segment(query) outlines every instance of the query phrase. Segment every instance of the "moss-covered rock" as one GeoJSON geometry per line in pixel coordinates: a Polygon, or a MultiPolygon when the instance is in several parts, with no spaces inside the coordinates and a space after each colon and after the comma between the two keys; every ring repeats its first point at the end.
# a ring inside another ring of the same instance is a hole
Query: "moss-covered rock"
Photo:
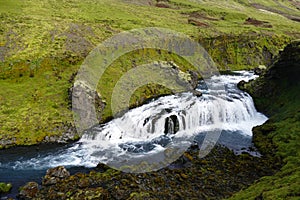
{"type": "Polygon", "coordinates": [[[21,188],[20,187],[20,191],[18,195],[18,198],[22,200],[32,199],[36,197],[39,190],[39,185],[35,182],[29,182],[21,188]]]}
{"type": "Polygon", "coordinates": [[[220,146],[215,147],[211,153],[206,158],[199,158],[199,151],[198,146],[192,146],[186,153],[168,167],[154,172],[136,174],[117,171],[102,164],[89,173],[77,173],[50,185],[42,185],[35,199],[78,199],[83,198],[97,199],[98,196],[101,199],[165,199],[169,198],[172,199],[189,198],[193,199],[216,198],[222,198],[229,197],[234,193],[243,188],[247,187],[260,177],[273,174],[278,168],[274,162],[279,162],[269,153],[262,157],[253,157],[246,153],[236,156],[232,151],[220,146]]]}
{"type": "Polygon", "coordinates": [[[11,190],[12,186],[10,183],[6,183],[0,182],[0,194],[3,193],[7,193],[11,190]]]}

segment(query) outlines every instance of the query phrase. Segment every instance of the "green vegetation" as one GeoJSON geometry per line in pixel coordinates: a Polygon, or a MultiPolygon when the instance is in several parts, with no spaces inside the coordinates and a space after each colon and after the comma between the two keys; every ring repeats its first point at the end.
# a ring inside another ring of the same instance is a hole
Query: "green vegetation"
{"type": "Polygon", "coordinates": [[[247,189],[235,195],[232,199],[253,199],[257,198],[270,199],[298,199],[300,195],[300,147],[299,143],[300,139],[300,82],[298,76],[300,72],[300,42],[296,41],[287,46],[276,63],[269,68],[267,73],[255,81],[245,85],[246,90],[252,95],[258,108],[268,114],[270,118],[267,123],[254,129],[254,141],[257,147],[265,154],[276,153],[276,157],[282,160],[283,166],[280,171],[273,176],[263,177],[256,183],[247,189]]]}
{"type": "Polygon", "coordinates": [[[6,193],[10,191],[12,187],[13,186],[9,183],[6,183],[0,182],[0,195],[2,193],[6,193]]]}
{"type": "MultiPolygon", "coordinates": [[[[221,70],[249,69],[261,64],[267,65],[277,52],[292,39],[299,36],[300,24],[279,14],[271,14],[253,7],[246,1],[229,1],[221,3],[217,1],[195,1],[179,0],[158,2],[149,0],[126,1],[116,0],[109,0],[99,1],[93,0],[85,1],[73,0],[57,1],[53,0],[49,1],[39,0],[18,1],[1,0],[0,16],[1,20],[0,33],[0,91],[0,118],[1,122],[0,137],[0,148],[22,144],[35,144],[45,140],[46,136],[53,138],[49,141],[60,140],[73,126],[72,114],[68,97],[68,90],[72,84],[72,78],[87,54],[99,43],[119,32],[135,28],[150,27],[162,27],[171,29],[185,34],[200,41],[217,63],[221,70]],[[262,26],[254,24],[245,24],[246,18],[254,18],[272,25],[262,26]]],[[[103,122],[111,117],[110,98],[112,89],[119,77],[134,66],[133,61],[137,64],[144,64],[150,61],[161,60],[172,61],[179,65],[182,72],[191,67],[183,60],[172,54],[150,50],[141,50],[124,56],[115,62],[107,71],[99,82],[98,89],[101,97],[107,104],[102,114],[103,122]]],[[[154,95],[170,93],[169,89],[156,85],[139,88],[132,98],[132,105],[136,106],[154,95]]],[[[285,13],[297,15],[296,8],[284,2],[281,3],[293,10],[286,12],[270,1],[261,1],[261,4],[269,6],[273,9],[278,9],[285,13]]],[[[65,140],[79,138],[75,135],[69,135],[65,140]]]]}
{"type": "MultiPolygon", "coordinates": [[[[135,28],[152,27],[163,27],[184,33],[202,44],[216,62],[220,70],[250,69],[262,65],[269,65],[271,61],[286,44],[300,36],[299,5],[293,1],[254,0],[230,0],[226,1],[210,0],[167,0],[163,1],[147,0],[130,1],[126,0],[60,0],[13,0],[0,0],[0,143],[0,149],[18,145],[30,145],[42,142],[52,142],[78,139],[78,135],[72,134],[74,125],[68,91],[72,84],[73,78],[87,54],[101,42],[117,33],[135,28]]],[[[261,197],[273,199],[282,198],[292,198],[300,195],[299,188],[299,132],[300,122],[299,107],[299,85],[289,84],[288,79],[280,80],[283,87],[276,89],[282,92],[275,98],[256,96],[256,105],[272,116],[267,124],[255,129],[255,140],[260,149],[266,153],[276,146],[277,155],[285,165],[275,176],[265,177],[252,186],[233,197],[237,199],[261,197]]],[[[118,79],[130,69],[135,66],[158,60],[175,62],[183,73],[192,68],[181,58],[168,52],[146,49],[126,54],[114,62],[104,74],[98,85],[98,91],[106,105],[102,113],[102,121],[108,120],[111,116],[110,101],[112,90],[118,79]]],[[[132,106],[139,105],[149,98],[171,92],[166,88],[156,85],[149,85],[138,89],[131,99],[132,106]]],[[[131,199],[147,197],[148,193],[130,193],[131,199]]],[[[269,82],[270,87],[279,83],[269,82]]],[[[290,79],[299,79],[297,76],[290,79]]],[[[269,94],[269,90],[263,92],[269,94]]]]}

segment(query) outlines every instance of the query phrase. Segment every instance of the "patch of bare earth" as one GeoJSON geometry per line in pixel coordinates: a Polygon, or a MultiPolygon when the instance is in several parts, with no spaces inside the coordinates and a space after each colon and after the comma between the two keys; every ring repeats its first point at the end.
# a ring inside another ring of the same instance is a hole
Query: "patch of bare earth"
{"type": "Polygon", "coordinates": [[[272,26],[269,22],[263,21],[258,20],[253,18],[249,18],[245,20],[244,24],[249,25],[253,25],[259,27],[272,28],[272,26]]]}
{"type": "Polygon", "coordinates": [[[209,25],[207,23],[199,21],[199,20],[194,19],[190,18],[189,20],[188,18],[188,23],[196,26],[203,27],[209,27],[209,25]]]}
{"type": "Polygon", "coordinates": [[[121,0],[126,3],[131,4],[146,6],[152,6],[156,3],[155,2],[154,0],[121,0]]]}
{"type": "Polygon", "coordinates": [[[193,12],[188,14],[188,23],[196,26],[205,27],[209,27],[209,25],[206,21],[205,23],[206,20],[213,21],[218,21],[219,19],[209,16],[205,15],[207,14],[197,12],[193,12]]]}

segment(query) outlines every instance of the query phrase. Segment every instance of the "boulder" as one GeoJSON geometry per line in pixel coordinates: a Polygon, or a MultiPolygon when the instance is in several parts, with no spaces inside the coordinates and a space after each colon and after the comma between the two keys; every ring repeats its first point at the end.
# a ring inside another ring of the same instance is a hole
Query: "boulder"
{"type": "Polygon", "coordinates": [[[237,84],[237,86],[239,89],[244,90],[245,89],[245,85],[247,82],[243,80],[241,81],[237,84]]]}
{"type": "Polygon", "coordinates": [[[0,195],[2,193],[6,193],[10,191],[12,187],[13,186],[9,183],[5,183],[1,182],[0,185],[0,195]]]}
{"type": "Polygon", "coordinates": [[[261,75],[262,74],[265,69],[266,71],[266,66],[262,65],[260,65],[254,69],[254,74],[257,75],[261,75]]]}
{"type": "Polygon", "coordinates": [[[18,195],[18,199],[24,200],[31,199],[37,196],[37,194],[39,190],[39,188],[38,183],[34,182],[28,182],[26,185],[20,188],[20,191],[18,195]]]}
{"type": "Polygon", "coordinates": [[[57,182],[70,176],[70,173],[62,166],[57,166],[59,167],[52,168],[47,170],[45,177],[43,178],[42,185],[47,186],[56,184],[57,182]]]}
{"type": "Polygon", "coordinates": [[[107,165],[102,163],[99,163],[96,167],[97,169],[103,172],[107,171],[108,169],[112,169],[107,165]]]}
{"type": "Polygon", "coordinates": [[[100,94],[89,86],[89,84],[82,81],[76,81],[73,86],[69,90],[69,97],[71,102],[72,100],[72,109],[78,116],[77,123],[78,123],[81,130],[82,131],[94,125],[98,122],[101,121],[101,114],[104,109],[105,105],[105,103],[101,98],[100,94]]]}

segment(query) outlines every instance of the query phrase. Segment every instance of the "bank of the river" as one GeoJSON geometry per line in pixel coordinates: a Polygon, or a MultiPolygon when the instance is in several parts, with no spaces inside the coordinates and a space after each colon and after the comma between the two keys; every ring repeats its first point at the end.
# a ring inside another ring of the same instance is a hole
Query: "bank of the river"
{"type": "MultiPolygon", "coordinates": [[[[45,178],[42,185],[39,186],[39,191],[26,186],[22,196],[46,199],[82,199],[84,198],[99,199],[178,199],[182,198],[197,199],[218,198],[217,199],[229,197],[239,190],[247,188],[251,184],[260,177],[271,175],[276,171],[275,163],[278,161],[270,155],[260,158],[245,154],[237,156],[226,148],[222,147],[216,147],[208,156],[203,159],[198,158],[199,153],[198,146],[192,147],[182,156],[175,162],[168,167],[155,172],[138,174],[126,173],[114,170],[104,165],[100,165],[95,169],[88,173],[78,173],[74,175],[59,178],[52,173],[45,178]],[[51,177],[57,181],[50,183],[51,177]]],[[[62,171],[59,168],[53,171],[62,171]]]]}
{"type": "MultiPolygon", "coordinates": [[[[155,161],[168,153],[170,149],[165,146],[171,141],[175,144],[181,145],[185,142],[202,145],[205,134],[211,135],[217,127],[221,132],[217,143],[227,147],[236,153],[244,152],[243,163],[251,163],[251,167],[261,159],[251,157],[261,155],[256,151],[251,141],[251,128],[256,125],[262,124],[267,118],[256,111],[250,96],[237,89],[236,84],[241,80],[249,80],[256,77],[253,72],[241,71],[232,73],[228,75],[215,76],[205,82],[201,81],[198,88],[204,95],[197,97],[190,93],[162,97],[130,111],[122,117],[128,128],[122,131],[122,137],[117,136],[120,134],[113,123],[121,123],[116,120],[93,128],[86,133],[84,138],[75,143],[66,146],[44,145],[25,147],[17,147],[0,151],[0,176],[3,181],[10,181],[14,186],[12,191],[8,196],[14,197],[18,192],[18,187],[24,185],[26,181],[37,181],[26,186],[21,194],[29,196],[36,191],[37,183],[41,184],[41,179],[49,167],[65,165],[72,175],[77,171],[83,172],[89,170],[79,166],[91,167],[97,165],[100,161],[105,163],[108,156],[110,161],[125,159],[127,164],[122,169],[143,170],[139,165],[131,165],[129,159],[134,160],[142,156],[144,161],[140,164],[149,164],[155,168],[155,161]],[[176,134],[172,136],[173,127],[166,128],[164,123],[159,123],[165,121],[170,112],[176,117],[180,125],[176,134]],[[227,89],[226,98],[217,96],[210,90],[212,85],[224,85],[227,89]],[[108,139],[112,137],[105,146],[100,145],[104,135],[108,139]],[[148,130],[149,125],[153,125],[157,131],[148,130]],[[145,119],[150,122],[141,127],[137,124],[145,123],[145,119]],[[99,139],[89,138],[90,133],[99,139]],[[161,136],[166,130],[170,135],[161,136]],[[122,158],[119,157],[120,151],[124,152],[122,158]],[[135,138],[136,142],[132,143],[131,137],[135,138]],[[115,149],[116,143],[121,148],[115,149]],[[149,159],[146,155],[153,155],[149,159]],[[185,137],[180,137],[182,132],[185,137]],[[136,116],[132,122],[132,116],[136,116]],[[142,132],[145,128],[148,132],[142,132]],[[152,159],[153,163],[147,160],[152,159]],[[152,139],[147,139],[150,135],[152,139]],[[219,103],[223,106],[218,107],[219,103]]],[[[166,164],[158,168],[168,167],[170,171],[161,170],[157,175],[165,173],[172,175],[181,172],[181,169],[192,170],[189,174],[191,183],[195,187],[202,187],[203,183],[197,182],[197,178],[192,178],[192,173],[200,173],[200,167],[202,172],[207,171],[206,167],[210,168],[209,173],[214,169],[213,163],[199,165],[201,162],[190,162],[195,159],[199,161],[197,146],[193,146],[187,152],[194,155],[189,163],[184,156],[171,165],[166,164]]],[[[58,168],[49,173],[42,183],[44,189],[57,183],[56,179],[66,178],[64,174],[68,174],[64,169],[58,168]]],[[[221,162],[222,153],[229,153],[222,161],[226,167],[227,158],[229,163],[234,162],[234,153],[225,148],[219,147],[220,151],[216,151],[214,157],[218,157],[217,162],[221,162]]],[[[240,186],[246,186],[261,174],[244,180],[240,177],[236,177],[239,181],[240,186]]],[[[231,182],[224,171],[220,170],[217,176],[223,176],[231,182]]],[[[181,191],[183,197],[190,196],[191,191],[181,191]]],[[[212,195],[222,196],[222,193],[212,192],[212,195]]],[[[201,194],[194,193],[193,197],[202,197],[201,194]]],[[[233,192],[241,187],[232,188],[233,192]]],[[[44,194],[45,199],[52,198],[44,194]]],[[[76,193],[76,191],[69,191],[69,193],[76,193]]],[[[92,194],[89,198],[96,198],[92,194]]],[[[121,198],[127,198],[126,194],[121,198]]],[[[268,173],[267,167],[264,172],[268,173]]],[[[138,191],[134,189],[131,193],[138,191]]],[[[249,171],[247,173],[254,173],[249,171]]]]}
{"type": "Polygon", "coordinates": [[[259,149],[264,153],[273,153],[283,161],[283,167],[273,176],[265,177],[261,179],[256,183],[247,189],[235,195],[232,199],[252,199],[256,198],[267,199],[298,199],[300,196],[300,154],[299,156],[300,149],[299,145],[300,137],[300,81],[299,77],[300,73],[300,40],[293,42],[287,46],[277,59],[261,77],[254,81],[243,86],[253,97],[258,109],[270,116],[269,120],[261,126],[254,128],[254,142],[259,149]]]}

